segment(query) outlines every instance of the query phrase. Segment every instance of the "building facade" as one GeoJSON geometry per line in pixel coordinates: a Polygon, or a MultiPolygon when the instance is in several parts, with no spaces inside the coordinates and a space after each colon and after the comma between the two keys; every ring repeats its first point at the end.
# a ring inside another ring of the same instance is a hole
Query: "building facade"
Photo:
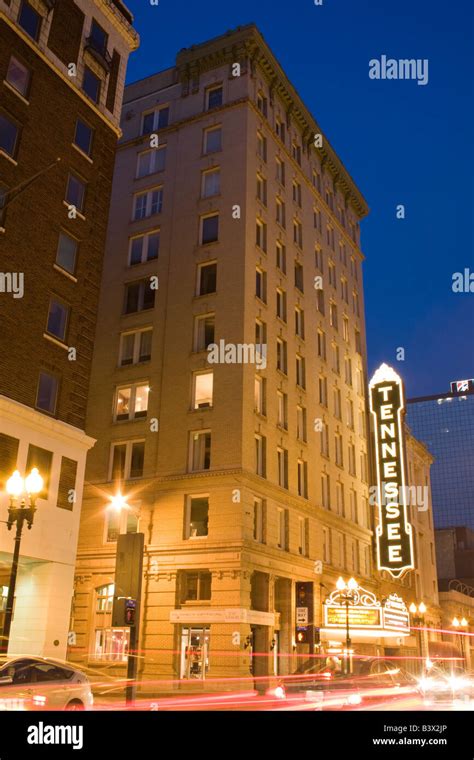
{"type": "Polygon", "coordinates": [[[117,534],[137,530],[145,534],[144,583],[141,604],[139,677],[176,683],[207,678],[219,687],[221,678],[291,673],[314,644],[295,639],[297,583],[312,583],[314,628],[321,628],[322,603],[340,575],[353,576],[374,593],[381,590],[372,552],[373,515],[369,500],[370,465],[366,397],[366,349],[359,223],[367,212],[365,201],[253,24],[178,53],[175,66],[126,87],[122,117],[123,137],[118,148],[88,413],[88,431],[98,440],[88,459],[87,486],[82,514],[72,624],[77,644],[68,650],[72,660],[123,668],[128,650],[128,628],[111,627],[117,534]],[[110,511],[110,498],[119,492],[129,506],[120,512],[110,511]]]}
{"type": "MultiPolygon", "coordinates": [[[[95,439],[85,433],[85,415],[114,161],[128,53],[139,45],[130,13],[119,0],[2,0],[0,7],[0,72],[1,86],[0,129],[0,251],[2,328],[0,338],[0,434],[1,466],[0,507],[4,520],[9,502],[4,485],[16,468],[23,477],[36,465],[44,480],[32,531],[24,531],[9,651],[65,656],[86,456],[95,439]]],[[[9,579],[14,536],[3,529],[0,535],[1,583],[5,594],[9,579]]]]}

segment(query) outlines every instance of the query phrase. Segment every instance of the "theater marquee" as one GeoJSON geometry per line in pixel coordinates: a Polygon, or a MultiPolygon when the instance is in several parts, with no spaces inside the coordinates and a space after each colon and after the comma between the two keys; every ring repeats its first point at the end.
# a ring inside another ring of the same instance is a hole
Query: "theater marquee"
{"type": "Polygon", "coordinates": [[[414,562],[412,528],[408,521],[405,470],[405,444],[403,424],[404,398],[402,381],[398,374],[386,364],[382,364],[373,375],[369,385],[370,408],[374,424],[377,477],[377,500],[379,511],[379,522],[376,532],[378,568],[388,571],[394,578],[400,578],[406,571],[414,568],[414,562]]]}

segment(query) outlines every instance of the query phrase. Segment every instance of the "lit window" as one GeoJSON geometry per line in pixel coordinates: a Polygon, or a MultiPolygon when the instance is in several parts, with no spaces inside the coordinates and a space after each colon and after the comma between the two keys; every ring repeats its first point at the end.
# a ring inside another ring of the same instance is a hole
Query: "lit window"
{"type": "Polygon", "coordinates": [[[116,390],[115,412],[115,420],[120,421],[131,420],[146,417],[148,408],[148,400],[150,388],[147,384],[135,384],[119,388],[116,390]]]}
{"type": "Polygon", "coordinates": [[[266,379],[260,375],[256,375],[254,382],[254,406],[255,412],[262,415],[266,415],[266,379]]]}
{"type": "Polygon", "coordinates": [[[209,372],[200,372],[194,374],[193,406],[194,409],[199,409],[212,407],[213,403],[213,371],[209,372]]]}
{"type": "Polygon", "coordinates": [[[190,496],[187,498],[186,511],[186,538],[193,538],[208,536],[209,504],[209,496],[190,496]]]}

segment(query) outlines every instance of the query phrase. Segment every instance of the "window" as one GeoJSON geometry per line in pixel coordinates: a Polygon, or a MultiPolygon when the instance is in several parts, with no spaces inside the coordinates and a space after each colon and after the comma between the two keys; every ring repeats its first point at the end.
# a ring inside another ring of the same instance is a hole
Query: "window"
{"type": "Polygon", "coordinates": [[[221,106],[223,102],[223,90],[222,86],[218,86],[210,88],[206,91],[206,110],[210,110],[217,107],[221,106]]]}
{"type": "Polygon", "coordinates": [[[202,245],[218,241],[219,221],[219,214],[213,214],[201,218],[201,239],[200,241],[202,245]]]}
{"type": "Polygon", "coordinates": [[[15,57],[11,55],[6,76],[6,81],[26,99],[28,96],[31,78],[31,73],[29,69],[15,57]]]}
{"type": "Polygon", "coordinates": [[[256,272],[256,295],[263,303],[267,303],[267,291],[266,287],[267,281],[267,273],[263,270],[257,267],[256,272]]]}
{"type": "Polygon", "coordinates": [[[296,141],[292,141],[292,156],[295,161],[300,165],[301,165],[301,147],[296,141]]]}
{"type": "Polygon", "coordinates": [[[365,482],[369,481],[368,480],[368,465],[367,454],[363,451],[360,456],[361,470],[361,479],[365,482]]]}
{"type": "Polygon", "coordinates": [[[349,494],[350,498],[349,509],[349,519],[357,523],[358,521],[357,495],[357,492],[353,489],[351,489],[349,494]]]}
{"type": "Polygon", "coordinates": [[[267,206],[267,180],[261,175],[257,173],[256,188],[257,198],[263,205],[267,206]]]}
{"type": "Polygon", "coordinates": [[[169,122],[169,106],[164,106],[142,114],[142,127],[141,134],[143,135],[150,134],[155,131],[167,127],[169,122]]]}
{"type": "Polygon", "coordinates": [[[253,528],[253,538],[260,543],[265,543],[266,539],[266,502],[262,499],[254,496],[254,504],[253,515],[254,519],[253,528]]]}
{"type": "Polygon", "coordinates": [[[305,335],[304,326],[304,312],[300,307],[295,307],[295,333],[299,338],[304,339],[305,335]]]}
{"type": "Polygon", "coordinates": [[[286,376],[287,372],[287,344],[285,340],[277,338],[277,369],[284,373],[286,376]]]}
{"type": "Polygon", "coordinates": [[[294,219],[293,224],[293,242],[301,248],[302,248],[303,244],[302,231],[302,225],[300,221],[294,219]]]}
{"type": "Polygon", "coordinates": [[[156,230],[151,232],[131,238],[129,244],[129,265],[132,266],[152,260],[157,259],[159,254],[160,238],[160,230],[156,230]]]}
{"type": "Polygon", "coordinates": [[[339,255],[341,263],[343,263],[345,267],[346,265],[347,267],[347,253],[345,244],[341,241],[339,244],[339,255]]]}
{"type": "Polygon", "coordinates": [[[56,409],[58,390],[58,378],[45,372],[40,372],[36,400],[36,406],[39,410],[54,414],[56,409]]]}
{"type": "Polygon", "coordinates": [[[342,434],[336,432],[335,439],[335,461],[337,466],[343,467],[343,443],[342,434]]]}
{"type": "Polygon", "coordinates": [[[344,497],[344,488],[342,483],[338,481],[336,484],[336,513],[341,516],[344,516],[345,512],[344,497]]]}
{"type": "Polygon", "coordinates": [[[129,441],[127,442],[113,443],[111,447],[111,458],[110,475],[109,480],[121,482],[128,479],[139,478],[143,476],[144,457],[145,445],[145,441],[129,441]]]}
{"type": "Polygon", "coordinates": [[[277,527],[278,532],[277,535],[277,544],[279,548],[286,550],[288,549],[288,543],[289,511],[286,509],[277,509],[277,520],[278,518],[277,527]]]}
{"type": "Polygon", "coordinates": [[[200,372],[194,373],[193,384],[193,409],[211,408],[213,404],[213,371],[209,372],[200,372]]]}
{"type": "Polygon", "coordinates": [[[343,338],[345,342],[349,342],[349,321],[347,317],[343,316],[342,324],[343,326],[343,338]]]}
{"type": "Polygon", "coordinates": [[[38,40],[42,21],[40,14],[25,0],[23,0],[18,17],[18,22],[27,34],[35,40],[38,40]]]}
{"type": "Polygon", "coordinates": [[[68,177],[65,200],[69,206],[74,206],[76,210],[82,213],[84,211],[86,184],[75,175],[70,173],[68,177]]]}
{"type": "Polygon", "coordinates": [[[277,391],[277,425],[286,430],[288,429],[288,395],[281,391],[277,391]]]}
{"type": "Polygon", "coordinates": [[[307,479],[307,462],[298,459],[297,466],[298,492],[298,495],[304,498],[308,498],[307,479]]]}
{"type": "Polygon", "coordinates": [[[255,412],[264,416],[266,415],[266,379],[260,375],[256,375],[254,381],[254,408],[255,412]]]}
{"type": "Polygon", "coordinates": [[[137,171],[136,176],[139,178],[164,170],[166,157],[166,145],[163,145],[156,148],[139,153],[137,159],[137,171]]]}
{"type": "Polygon", "coordinates": [[[204,130],[204,154],[208,154],[221,151],[222,147],[222,129],[219,125],[219,127],[214,127],[204,130]]]}
{"type": "Polygon", "coordinates": [[[122,421],[142,418],[147,417],[149,391],[151,391],[147,383],[139,383],[117,388],[115,402],[115,421],[122,421]]]}
{"type": "Polygon", "coordinates": [[[13,158],[16,154],[19,131],[18,126],[13,121],[6,117],[4,113],[0,113],[0,149],[13,158]]]}
{"type": "Polygon", "coordinates": [[[266,437],[259,434],[255,434],[255,462],[256,474],[262,477],[266,477],[266,437]]]}
{"type": "Polygon", "coordinates": [[[307,437],[306,410],[303,406],[297,405],[296,409],[297,417],[297,436],[298,440],[305,442],[307,441],[307,437]]]}
{"type": "Polygon", "coordinates": [[[284,141],[285,143],[285,125],[283,121],[282,122],[280,118],[277,118],[276,121],[275,126],[275,130],[277,135],[283,143],[284,141]]]}
{"type": "Polygon", "coordinates": [[[321,359],[326,360],[326,335],[324,331],[318,329],[317,334],[317,354],[321,359]]]}
{"type": "Polygon", "coordinates": [[[124,314],[129,314],[153,308],[155,303],[155,296],[156,290],[151,287],[151,280],[145,279],[126,284],[125,287],[124,314]]]}
{"type": "Polygon", "coordinates": [[[56,255],[56,264],[69,273],[74,274],[76,266],[77,253],[78,249],[78,242],[73,238],[62,231],[59,235],[57,252],[56,255]]]}
{"type": "Polygon", "coordinates": [[[294,279],[295,285],[303,294],[304,290],[304,273],[302,264],[296,261],[294,268],[294,279]]]}
{"type": "Polygon", "coordinates": [[[323,254],[322,250],[319,246],[315,246],[315,266],[322,274],[324,270],[323,267],[323,254]]]}
{"type": "Polygon", "coordinates": [[[331,562],[330,539],[329,529],[324,526],[322,530],[323,552],[323,560],[326,564],[331,562]]]}
{"type": "Polygon", "coordinates": [[[122,333],[120,342],[119,365],[124,366],[136,364],[151,360],[152,329],[145,329],[143,330],[137,330],[130,332],[122,333]]]}
{"type": "Polygon", "coordinates": [[[184,603],[190,601],[206,601],[211,599],[211,592],[212,574],[207,570],[200,570],[198,571],[182,571],[180,580],[181,602],[184,603]]]}
{"type": "Polygon", "coordinates": [[[329,458],[329,436],[327,424],[323,423],[320,433],[320,452],[324,457],[329,458]]]}
{"type": "Polygon", "coordinates": [[[53,453],[50,451],[41,447],[29,444],[28,450],[26,468],[26,472],[31,472],[32,469],[36,467],[43,478],[43,490],[39,493],[39,498],[47,499],[48,495],[50,480],[53,458],[53,453]]]}
{"type": "Polygon", "coordinates": [[[361,334],[359,330],[355,328],[355,345],[356,351],[360,354],[362,354],[362,347],[361,334]]]}
{"type": "Polygon", "coordinates": [[[211,170],[205,171],[202,174],[201,197],[205,198],[214,196],[220,193],[220,168],[216,168],[211,170]]]}
{"type": "Polygon", "coordinates": [[[65,341],[69,315],[69,307],[57,300],[52,298],[50,302],[46,329],[47,333],[57,338],[62,341],[65,341]]]}
{"type": "Polygon", "coordinates": [[[282,273],[286,274],[286,247],[282,243],[278,242],[276,244],[276,265],[282,273]]]}
{"type": "Polygon", "coordinates": [[[210,469],[211,463],[211,433],[208,429],[204,431],[194,431],[190,433],[190,471],[198,471],[210,469]]]}
{"type": "Polygon", "coordinates": [[[350,442],[348,448],[348,470],[351,475],[356,476],[356,452],[354,443],[350,442]]]}
{"type": "Polygon", "coordinates": [[[299,538],[298,551],[300,555],[304,556],[308,556],[308,546],[309,524],[309,520],[306,518],[300,517],[298,518],[299,528],[299,538]]]}
{"type": "Polygon", "coordinates": [[[340,420],[342,419],[341,398],[341,393],[340,389],[336,388],[335,388],[333,393],[334,397],[334,413],[336,418],[340,420]]]}
{"type": "Polygon", "coordinates": [[[320,376],[319,379],[319,400],[320,404],[327,407],[328,402],[327,379],[328,378],[320,376]]]}
{"type": "Polygon", "coordinates": [[[255,342],[256,346],[260,347],[266,345],[267,341],[267,334],[266,323],[261,320],[257,319],[255,325],[255,342]]]}
{"type": "Polygon", "coordinates": [[[77,119],[75,128],[74,143],[80,150],[88,156],[91,156],[92,149],[93,129],[81,119],[77,119]]]}
{"type": "Polygon", "coordinates": [[[360,316],[359,301],[359,296],[358,294],[355,290],[352,295],[353,297],[353,310],[356,315],[356,316],[360,316]]]}
{"type": "Polygon", "coordinates": [[[339,348],[337,344],[332,344],[332,370],[338,374],[340,374],[340,353],[339,348]]]}
{"type": "Polygon", "coordinates": [[[83,77],[82,88],[85,93],[93,102],[97,104],[100,99],[101,85],[101,81],[91,69],[85,64],[83,77]]]}
{"type": "Polygon", "coordinates": [[[267,250],[267,226],[264,222],[257,218],[256,223],[256,245],[262,249],[265,253],[267,250]]]}
{"type": "Polygon", "coordinates": [[[305,368],[305,358],[299,355],[296,355],[296,381],[297,385],[304,389],[306,387],[305,368]]]}
{"type": "Polygon", "coordinates": [[[276,314],[278,318],[285,322],[287,321],[287,304],[286,291],[280,288],[277,288],[276,293],[276,314]]]}
{"type": "Polygon", "coordinates": [[[316,292],[316,306],[318,311],[323,315],[325,314],[325,306],[324,291],[321,289],[317,289],[316,292]]]}
{"type": "Polygon", "coordinates": [[[330,324],[337,332],[338,328],[338,314],[337,307],[335,303],[331,302],[330,305],[330,311],[329,315],[330,319],[330,324]]]}
{"type": "Polygon", "coordinates": [[[90,31],[90,38],[97,50],[101,52],[101,53],[105,53],[107,49],[108,36],[104,29],[101,27],[95,19],[92,19],[90,31]]]}
{"type": "Polygon", "coordinates": [[[330,478],[327,473],[323,473],[321,478],[322,492],[322,504],[324,508],[329,509],[330,507],[330,478]]]}
{"type": "Polygon", "coordinates": [[[292,194],[293,200],[297,205],[301,207],[302,203],[301,184],[295,180],[292,184],[292,194]]]}
{"type": "Polygon", "coordinates": [[[215,314],[206,314],[195,317],[194,340],[194,350],[198,352],[207,350],[210,344],[214,343],[215,331],[215,314]]]}
{"type": "Polygon", "coordinates": [[[198,272],[197,295],[201,296],[217,292],[216,291],[217,269],[217,263],[213,262],[214,263],[199,264],[197,272],[198,272]]]}
{"type": "Polygon", "coordinates": [[[320,192],[321,190],[321,180],[319,172],[317,170],[313,169],[312,174],[312,183],[315,188],[320,192]]]}
{"type": "Polygon", "coordinates": [[[346,403],[347,419],[347,423],[348,427],[354,430],[354,406],[352,400],[348,399],[347,399],[346,403]]]}
{"type": "Polygon", "coordinates": [[[209,496],[189,496],[187,500],[186,509],[186,529],[185,534],[186,538],[198,538],[202,536],[207,536],[209,531],[208,527],[209,521],[209,496]]]}
{"type": "Polygon", "coordinates": [[[286,225],[286,217],[285,204],[280,198],[276,198],[276,220],[284,229],[286,225]]]}
{"type": "Polygon", "coordinates": [[[336,268],[334,262],[331,260],[329,260],[328,265],[329,284],[333,287],[336,288],[336,268]]]}
{"type": "Polygon", "coordinates": [[[313,224],[314,228],[318,230],[320,233],[322,230],[322,218],[320,209],[314,206],[313,211],[313,224]]]}
{"type": "Polygon", "coordinates": [[[267,158],[267,140],[265,136],[259,131],[257,133],[257,155],[262,161],[266,162],[267,158]]]}
{"type": "Polygon", "coordinates": [[[259,91],[257,95],[257,107],[263,115],[265,117],[267,117],[268,104],[268,100],[267,99],[264,95],[262,91],[259,91]]]}
{"type": "Polygon", "coordinates": [[[285,165],[283,161],[277,157],[276,160],[276,177],[282,186],[285,186],[285,165]]]}
{"type": "Polygon", "coordinates": [[[346,278],[342,277],[341,280],[341,296],[343,300],[347,303],[348,303],[348,282],[346,278]]]}
{"type": "Polygon", "coordinates": [[[288,489],[288,452],[286,449],[278,447],[277,450],[277,458],[278,480],[278,484],[282,487],[288,489]]]}
{"type": "Polygon", "coordinates": [[[133,216],[134,221],[140,220],[162,212],[163,198],[163,188],[155,188],[155,189],[136,194],[134,197],[133,216]]]}

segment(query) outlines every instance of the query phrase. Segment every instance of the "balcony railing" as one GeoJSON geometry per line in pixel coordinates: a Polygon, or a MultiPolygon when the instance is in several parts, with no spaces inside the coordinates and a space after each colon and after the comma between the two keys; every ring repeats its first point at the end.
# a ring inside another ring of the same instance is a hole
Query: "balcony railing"
{"type": "Polygon", "coordinates": [[[112,61],[112,57],[105,47],[101,45],[93,36],[87,36],[84,49],[88,51],[101,66],[109,73],[111,68],[112,61]]]}

